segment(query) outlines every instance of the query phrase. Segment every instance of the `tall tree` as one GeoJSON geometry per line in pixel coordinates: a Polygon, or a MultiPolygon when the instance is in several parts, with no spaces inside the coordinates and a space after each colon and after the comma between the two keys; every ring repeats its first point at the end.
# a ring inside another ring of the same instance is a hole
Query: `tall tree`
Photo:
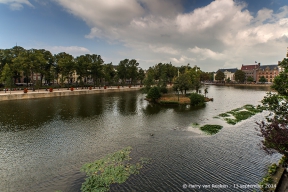
{"type": "Polygon", "coordinates": [[[126,82],[126,78],[127,79],[129,75],[128,74],[128,69],[127,71],[128,67],[129,59],[123,59],[125,60],[121,60],[117,68],[117,72],[118,76],[121,80],[122,85],[123,87],[126,82]]]}
{"type": "Polygon", "coordinates": [[[72,74],[75,69],[75,64],[73,56],[64,52],[62,52],[55,55],[55,59],[57,71],[59,72],[60,76],[61,87],[62,86],[63,86],[65,80],[67,80],[70,84],[72,80],[72,74]]]}
{"type": "Polygon", "coordinates": [[[113,82],[114,79],[115,81],[116,72],[113,65],[111,64],[113,63],[108,63],[110,64],[106,64],[102,67],[104,67],[104,74],[105,82],[109,83],[106,85],[110,86],[113,82]]]}
{"type": "Polygon", "coordinates": [[[91,65],[89,57],[91,57],[87,54],[85,55],[83,55],[76,57],[75,62],[75,67],[78,77],[77,81],[80,80],[80,85],[83,86],[85,81],[86,83],[87,81],[87,80],[89,73],[89,66],[91,65]]]}
{"type": "Polygon", "coordinates": [[[192,86],[192,84],[190,76],[187,72],[183,74],[178,75],[180,76],[176,78],[174,82],[173,89],[176,91],[180,90],[182,94],[186,94],[186,91],[190,89],[192,86]]]}
{"type": "Polygon", "coordinates": [[[218,70],[215,77],[215,80],[222,81],[224,80],[225,76],[223,72],[219,70],[218,70]]]}
{"type": "Polygon", "coordinates": [[[140,81],[140,85],[142,85],[142,83],[145,77],[145,73],[143,69],[141,67],[138,72],[138,77],[136,78],[140,81]]]}
{"type": "Polygon", "coordinates": [[[8,64],[5,64],[2,70],[2,73],[0,75],[0,82],[4,82],[6,88],[10,87],[10,88],[12,87],[12,83],[13,73],[8,64]]]}
{"type": "Polygon", "coordinates": [[[237,70],[235,73],[235,80],[239,82],[239,83],[243,83],[245,80],[245,72],[244,72],[241,70],[237,70]]]}
{"type": "Polygon", "coordinates": [[[130,80],[130,84],[134,83],[135,85],[135,80],[137,80],[138,73],[138,69],[139,63],[136,61],[138,60],[132,59],[128,62],[127,69],[128,75],[128,79],[129,77],[131,81],[130,80]]]}
{"type": "Polygon", "coordinates": [[[92,54],[93,55],[88,55],[89,57],[90,66],[89,67],[90,73],[93,80],[94,86],[95,88],[96,84],[99,86],[100,86],[100,82],[103,77],[103,66],[104,62],[100,55],[92,54]]]}

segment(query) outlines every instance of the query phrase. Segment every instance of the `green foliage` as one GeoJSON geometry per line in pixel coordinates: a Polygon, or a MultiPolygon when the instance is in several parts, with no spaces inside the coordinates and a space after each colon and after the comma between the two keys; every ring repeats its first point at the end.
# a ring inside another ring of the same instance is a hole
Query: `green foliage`
{"type": "Polygon", "coordinates": [[[226,113],[222,113],[217,116],[224,117],[228,117],[232,116],[226,113]]]}
{"type": "Polygon", "coordinates": [[[280,166],[287,162],[287,160],[288,160],[286,156],[283,155],[281,159],[279,161],[279,166],[280,166]]]}
{"type": "Polygon", "coordinates": [[[263,83],[267,82],[266,78],[263,76],[262,75],[259,79],[259,82],[263,83]]]}
{"type": "Polygon", "coordinates": [[[241,83],[243,83],[245,80],[245,72],[244,72],[241,70],[237,70],[235,73],[235,80],[241,83]]]}
{"type": "Polygon", "coordinates": [[[249,82],[253,82],[254,81],[253,77],[249,76],[248,78],[247,76],[247,81],[249,82]]]}
{"type": "Polygon", "coordinates": [[[12,81],[11,83],[11,81],[13,74],[8,64],[5,64],[2,71],[0,78],[0,82],[5,82],[5,85],[6,87],[11,86],[12,81]]]}
{"type": "Polygon", "coordinates": [[[269,191],[270,189],[271,188],[267,186],[270,186],[273,182],[273,180],[271,176],[269,175],[265,175],[262,180],[259,184],[261,188],[261,190],[265,192],[265,191],[269,191]]]}
{"type": "Polygon", "coordinates": [[[191,106],[201,106],[205,105],[205,99],[203,95],[196,93],[191,93],[189,97],[190,98],[190,102],[191,106]]]}
{"type": "Polygon", "coordinates": [[[224,80],[225,76],[223,72],[219,70],[218,70],[215,77],[215,80],[222,81],[224,80]]]}
{"type": "Polygon", "coordinates": [[[165,94],[168,93],[168,89],[165,87],[159,87],[160,94],[161,93],[165,94]]]}
{"type": "Polygon", "coordinates": [[[147,98],[150,99],[155,102],[155,101],[161,97],[161,95],[158,87],[153,87],[148,91],[147,98]]]}
{"type": "Polygon", "coordinates": [[[188,73],[183,73],[185,74],[180,74],[179,77],[176,78],[173,86],[173,90],[177,91],[179,90],[183,95],[183,93],[186,94],[186,91],[190,88],[192,87],[192,83],[190,77],[188,73]]]}
{"type": "Polygon", "coordinates": [[[274,163],[272,165],[268,167],[268,174],[272,176],[273,175],[277,172],[277,170],[278,166],[274,163]]]}
{"type": "Polygon", "coordinates": [[[206,133],[212,135],[218,133],[223,127],[224,126],[216,125],[212,125],[208,124],[206,125],[205,125],[201,127],[200,126],[200,130],[201,130],[206,133]]]}
{"type": "Polygon", "coordinates": [[[148,163],[149,159],[142,159],[135,164],[128,163],[131,159],[129,155],[132,149],[131,146],[123,149],[112,154],[108,155],[101,159],[94,162],[85,164],[81,169],[82,172],[85,172],[88,177],[82,185],[81,190],[83,192],[89,192],[93,191],[96,192],[105,191],[109,191],[110,185],[114,183],[119,183],[119,184],[123,183],[133,174],[138,174],[140,169],[143,167],[143,164],[148,163]]]}
{"type": "Polygon", "coordinates": [[[254,115],[263,111],[263,107],[259,106],[256,107],[252,105],[248,104],[246,105],[242,106],[244,107],[234,109],[225,113],[222,113],[217,116],[220,117],[224,117],[224,120],[229,124],[234,125],[239,122],[243,120],[245,120],[249,118],[254,115]]]}

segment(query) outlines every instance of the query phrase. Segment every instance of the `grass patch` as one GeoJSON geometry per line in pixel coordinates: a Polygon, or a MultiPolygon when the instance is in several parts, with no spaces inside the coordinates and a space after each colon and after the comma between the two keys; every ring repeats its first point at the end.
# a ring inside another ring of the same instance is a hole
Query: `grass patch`
{"type": "Polygon", "coordinates": [[[224,118],[225,121],[229,124],[234,125],[239,122],[243,120],[245,120],[253,116],[258,113],[262,112],[264,109],[264,108],[258,105],[256,107],[250,104],[246,104],[248,105],[244,105],[243,107],[234,109],[225,113],[222,113],[215,117],[213,118],[224,118]]]}
{"type": "Polygon", "coordinates": [[[209,124],[205,125],[201,127],[200,126],[200,130],[201,130],[206,133],[210,135],[212,135],[218,133],[223,127],[224,126],[216,125],[212,125],[209,124]]]}

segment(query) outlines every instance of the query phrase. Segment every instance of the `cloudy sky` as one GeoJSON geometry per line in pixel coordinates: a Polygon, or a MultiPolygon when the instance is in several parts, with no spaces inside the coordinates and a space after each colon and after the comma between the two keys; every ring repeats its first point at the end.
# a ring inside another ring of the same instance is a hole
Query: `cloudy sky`
{"type": "Polygon", "coordinates": [[[27,49],[34,48],[43,48],[49,50],[54,54],[61,52],[66,52],[76,56],[88,53],[101,55],[106,63],[118,64],[122,59],[137,59],[141,67],[145,69],[158,63],[171,63],[177,66],[190,64],[192,66],[196,65],[205,71],[215,71],[220,68],[240,68],[242,64],[252,64],[256,61],[262,64],[276,64],[285,57],[288,44],[288,4],[287,0],[193,0],[0,0],[0,49],[11,48],[17,44],[27,49]]]}

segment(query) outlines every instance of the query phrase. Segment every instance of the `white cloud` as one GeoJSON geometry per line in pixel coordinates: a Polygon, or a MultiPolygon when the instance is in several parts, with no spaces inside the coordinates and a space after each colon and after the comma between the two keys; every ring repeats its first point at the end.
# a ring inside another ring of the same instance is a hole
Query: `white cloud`
{"type": "Polygon", "coordinates": [[[0,3],[4,4],[8,4],[9,5],[11,10],[19,10],[23,8],[23,5],[27,5],[31,7],[35,7],[28,1],[30,0],[0,0],[0,3]]]}
{"type": "Polygon", "coordinates": [[[79,55],[91,53],[90,52],[87,48],[83,47],[75,46],[52,46],[54,47],[50,47],[46,49],[48,50],[55,54],[62,52],[65,52],[75,56],[79,56],[79,55]]]}
{"type": "MultiPolygon", "coordinates": [[[[100,38],[109,41],[114,41],[119,42],[132,50],[126,52],[127,57],[137,57],[144,61],[152,61],[167,62],[171,61],[180,64],[186,65],[187,63],[196,64],[205,70],[217,70],[217,68],[229,67],[236,67],[244,63],[254,62],[256,60],[261,60],[266,64],[275,63],[283,58],[286,50],[288,33],[287,29],[288,21],[288,6],[284,6],[276,13],[266,8],[259,10],[255,17],[246,8],[247,4],[230,0],[215,0],[208,5],[194,10],[188,13],[183,13],[183,7],[179,4],[179,0],[156,0],[152,1],[148,0],[108,0],[104,1],[100,0],[55,0],[70,13],[84,20],[91,28],[90,34],[85,35],[88,38],[100,38]]],[[[150,66],[156,63],[149,63],[150,66]]]]}

